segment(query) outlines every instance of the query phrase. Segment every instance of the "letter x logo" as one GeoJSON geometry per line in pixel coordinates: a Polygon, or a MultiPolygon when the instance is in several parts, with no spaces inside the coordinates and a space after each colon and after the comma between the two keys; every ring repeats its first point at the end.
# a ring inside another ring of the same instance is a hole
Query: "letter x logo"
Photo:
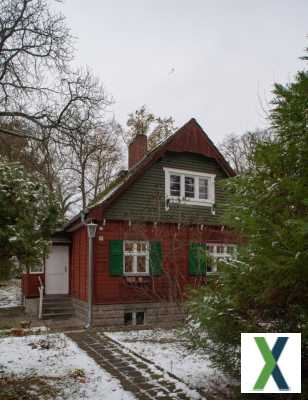
{"type": "Polygon", "coordinates": [[[278,360],[286,344],[288,337],[278,337],[271,351],[264,337],[254,337],[255,341],[263,357],[265,364],[254,386],[254,390],[263,390],[271,374],[279,389],[280,390],[290,390],[284,378],[278,365],[278,360]]]}

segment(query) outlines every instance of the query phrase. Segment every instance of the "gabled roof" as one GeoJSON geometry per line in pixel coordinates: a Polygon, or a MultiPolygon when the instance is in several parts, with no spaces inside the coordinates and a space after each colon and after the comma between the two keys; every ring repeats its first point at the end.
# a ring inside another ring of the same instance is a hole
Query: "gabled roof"
{"type": "MultiPolygon", "coordinates": [[[[88,216],[91,218],[97,218],[99,207],[101,218],[103,210],[111,206],[115,200],[119,197],[161,157],[168,151],[177,152],[189,152],[203,155],[210,158],[215,159],[218,164],[229,177],[235,176],[235,173],[228,163],[208,136],[203,130],[196,120],[192,118],[172,135],[147,154],[144,158],[131,168],[123,179],[107,193],[104,192],[103,198],[89,208],[88,216]]],[[[75,217],[65,225],[66,229],[78,221],[78,217],[75,217]]]]}

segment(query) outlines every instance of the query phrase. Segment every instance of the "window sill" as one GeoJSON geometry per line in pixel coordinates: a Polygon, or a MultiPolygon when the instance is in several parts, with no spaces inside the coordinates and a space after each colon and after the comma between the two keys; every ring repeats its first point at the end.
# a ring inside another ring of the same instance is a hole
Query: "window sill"
{"type": "Polygon", "coordinates": [[[131,287],[135,287],[139,288],[140,287],[146,287],[151,284],[150,275],[128,275],[130,276],[124,275],[123,278],[124,278],[123,281],[124,281],[126,286],[131,287]]]}
{"type": "Polygon", "coordinates": [[[182,203],[180,204],[191,205],[195,205],[199,206],[212,207],[214,204],[214,202],[210,201],[191,200],[184,200],[180,202],[182,203]]]}
{"type": "Polygon", "coordinates": [[[198,206],[213,207],[215,203],[215,202],[211,200],[207,200],[201,201],[203,200],[198,200],[190,199],[192,200],[185,199],[181,199],[178,197],[174,197],[170,196],[172,197],[167,197],[166,201],[173,202],[177,204],[182,204],[187,205],[198,206]]]}

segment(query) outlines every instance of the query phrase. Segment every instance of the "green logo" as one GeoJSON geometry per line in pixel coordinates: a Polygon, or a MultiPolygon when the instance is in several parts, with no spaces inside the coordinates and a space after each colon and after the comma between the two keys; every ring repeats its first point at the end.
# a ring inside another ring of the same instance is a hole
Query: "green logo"
{"type": "Polygon", "coordinates": [[[278,360],[288,340],[288,337],[278,337],[271,351],[264,337],[254,337],[255,341],[263,357],[265,364],[254,386],[254,390],[263,390],[269,379],[271,375],[281,391],[290,390],[283,375],[278,365],[278,360]]]}

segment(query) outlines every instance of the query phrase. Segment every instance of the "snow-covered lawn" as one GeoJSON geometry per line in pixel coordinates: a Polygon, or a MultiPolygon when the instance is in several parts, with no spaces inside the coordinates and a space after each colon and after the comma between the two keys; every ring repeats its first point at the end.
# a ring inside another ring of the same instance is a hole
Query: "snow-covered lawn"
{"type": "Polygon", "coordinates": [[[81,399],[102,400],[128,400],[135,399],[132,393],[125,391],[117,380],[104,370],[98,366],[95,362],[72,341],[63,334],[48,334],[33,336],[0,338],[0,399],[1,397],[1,391],[5,391],[6,378],[9,385],[10,378],[16,380],[16,384],[21,381],[24,385],[24,378],[32,379],[29,388],[32,396],[36,389],[40,394],[42,389],[34,384],[41,386],[42,381],[56,390],[57,394],[50,397],[32,397],[35,398],[43,398],[79,400],[81,399]]]}
{"type": "Polygon", "coordinates": [[[167,371],[172,373],[181,379],[190,386],[196,388],[203,388],[208,386],[210,380],[219,379],[220,382],[224,381],[223,376],[218,371],[211,367],[210,362],[206,356],[188,350],[183,339],[179,335],[177,330],[168,330],[158,329],[156,330],[146,330],[118,332],[105,332],[106,335],[131,350],[150,360],[167,371]]]}
{"type": "Polygon", "coordinates": [[[19,306],[21,305],[21,288],[16,285],[14,284],[16,283],[11,283],[4,286],[0,286],[0,308],[9,308],[19,306]]]}

